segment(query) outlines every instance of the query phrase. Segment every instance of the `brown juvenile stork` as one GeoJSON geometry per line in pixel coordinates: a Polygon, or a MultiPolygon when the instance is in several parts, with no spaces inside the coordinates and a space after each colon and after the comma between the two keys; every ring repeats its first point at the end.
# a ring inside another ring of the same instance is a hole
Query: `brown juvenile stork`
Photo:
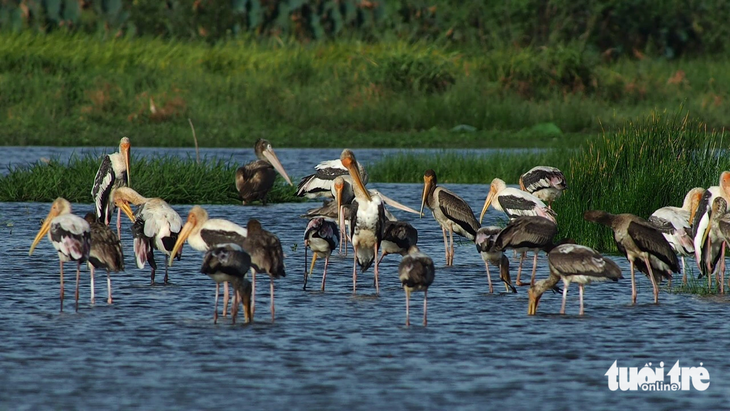
{"type": "Polygon", "coordinates": [[[500,250],[498,251],[494,249],[494,242],[498,234],[503,230],[499,227],[495,226],[488,226],[479,228],[475,239],[475,243],[477,250],[485,263],[489,288],[489,292],[493,294],[493,288],[489,266],[490,263],[499,268],[500,279],[504,282],[506,291],[509,292],[511,291],[516,293],[515,287],[511,285],[511,280],[508,257],[500,250]]]}
{"type": "Polygon", "coordinates": [[[126,187],[121,187],[113,191],[114,203],[126,214],[133,223],[132,230],[134,241],[134,250],[136,263],[139,269],[143,269],[146,263],[150,263],[151,271],[151,284],[155,285],[155,274],[157,267],[154,257],[153,248],[165,253],[165,270],[164,283],[168,284],[168,262],[173,258],[181,259],[181,250],[176,254],[171,253],[177,240],[182,227],[182,221],[179,215],[167,202],[160,198],[147,198],[142,196],[133,189],[126,187]],[[129,204],[137,205],[137,210],[133,212],[129,204]]]}
{"type": "Polygon", "coordinates": [[[535,216],[518,216],[510,221],[506,227],[498,234],[494,241],[493,250],[500,251],[507,249],[521,250],[521,256],[516,279],[516,285],[520,286],[529,284],[523,284],[520,279],[523,261],[527,251],[533,251],[534,255],[530,285],[534,284],[539,251],[542,250],[548,253],[554,248],[553,238],[558,233],[557,224],[547,218],[535,216]]]}
{"type": "Polygon", "coordinates": [[[424,185],[420,213],[423,213],[424,204],[431,210],[434,218],[442,228],[446,259],[446,266],[453,266],[454,252],[453,234],[456,233],[474,242],[477,230],[481,227],[468,203],[456,194],[445,188],[437,186],[437,178],[434,170],[430,169],[424,173],[424,185]],[[447,230],[449,234],[449,240],[447,243],[447,230]]]}
{"type": "Polygon", "coordinates": [[[251,296],[252,288],[251,284],[245,277],[251,266],[251,257],[239,245],[231,243],[214,246],[205,253],[200,272],[209,276],[212,280],[216,282],[216,290],[214,314],[214,323],[217,323],[218,315],[217,309],[219,294],[219,284],[223,282],[230,282],[235,290],[234,299],[234,303],[232,311],[232,323],[235,324],[236,316],[239,304],[243,303],[245,320],[248,324],[252,319],[251,302],[251,296]]]}
{"type": "MultiPolygon", "coordinates": [[[[117,188],[129,186],[130,178],[130,141],[128,137],[123,137],[120,141],[118,152],[104,156],[96,175],[91,192],[95,205],[95,210],[98,220],[106,225],[110,224],[114,208],[114,204],[112,196],[112,191],[117,188]]],[[[117,236],[121,238],[120,234],[121,222],[121,210],[118,210],[117,227],[117,236]]]]}
{"type": "Polygon", "coordinates": [[[277,157],[269,141],[264,139],[258,139],[254,147],[255,153],[258,159],[243,166],[237,169],[235,179],[236,186],[243,204],[249,203],[260,199],[266,205],[266,196],[273,186],[277,172],[284,178],[289,185],[293,185],[289,177],[277,157]]]}
{"type": "Polygon", "coordinates": [[[635,304],[637,295],[636,291],[634,267],[648,276],[652,283],[654,295],[654,302],[658,303],[659,289],[658,285],[663,278],[671,278],[672,273],[679,273],[679,263],[676,254],[662,234],[652,224],[640,217],[630,214],[620,214],[616,215],[600,210],[589,210],[584,213],[584,220],[598,223],[609,227],[613,230],[615,242],[619,251],[624,254],[630,263],[632,286],[632,304],[635,304]]]}
{"type": "Polygon", "coordinates": [[[564,283],[562,304],[560,314],[565,314],[565,309],[568,289],[571,282],[579,283],[580,303],[580,315],[584,315],[583,293],[584,285],[599,281],[617,281],[622,278],[621,271],[617,264],[589,247],[575,244],[564,244],[555,247],[548,255],[550,274],[549,278],[536,282],[528,291],[529,298],[528,307],[528,315],[535,315],[541,297],[544,292],[553,288],[561,279],[564,283]]]}
{"type": "Polygon", "coordinates": [[[554,167],[546,166],[536,166],[520,176],[519,183],[521,189],[533,195],[543,201],[548,203],[548,208],[551,208],[552,202],[560,197],[563,191],[567,189],[567,185],[565,177],[561,170],[554,167]]]}
{"type": "Polygon", "coordinates": [[[311,277],[316,260],[318,256],[325,258],[324,268],[321,287],[321,291],[325,291],[326,274],[330,256],[333,250],[337,248],[340,238],[340,231],[337,224],[333,221],[320,217],[310,220],[307,226],[304,234],[305,256],[305,270],[307,263],[307,248],[310,248],[313,252],[312,262],[308,272],[305,271],[303,288],[305,291],[309,275],[311,277]]]}
{"type": "Polygon", "coordinates": [[[284,256],[280,241],[276,235],[262,228],[260,222],[254,219],[250,219],[247,224],[247,230],[248,234],[243,242],[243,248],[251,257],[252,286],[251,297],[251,311],[255,314],[255,285],[256,273],[266,273],[270,278],[270,302],[272,323],[275,319],[274,288],[274,280],[286,276],[284,264],[284,256]]]}
{"type": "Polygon", "coordinates": [[[118,272],[124,270],[124,257],[120,240],[114,231],[104,224],[99,221],[94,212],[90,212],[85,215],[84,219],[89,223],[91,231],[91,247],[88,262],[91,274],[91,295],[92,303],[94,303],[94,277],[95,269],[106,269],[107,273],[107,303],[112,305],[112,289],[111,285],[110,272],[118,272]]]}
{"type": "Polygon", "coordinates": [[[410,223],[403,221],[391,221],[389,220],[385,222],[383,238],[381,242],[381,255],[379,263],[382,263],[383,258],[389,254],[399,254],[403,256],[407,255],[411,246],[417,245],[418,239],[418,231],[410,223]]]}
{"type": "MultiPolygon", "coordinates": [[[[236,244],[242,247],[243,242],[247,235],[246,229],[230,221],[223,219],[210,219],[206,210],[199,205],[195,205],[189,212],[185,225],[184,225],[172,250],[170,255],[176,255],[181,252],[183,244],[187,241],[192,248],[197,251],[205,252],[217,246],[230,243],[236,244]]],[[[224,298],[223,317],[227,315],[227,310],[229,298],[228,282],[224,280],[224,298]]],[[[218,295],[220,283],[216,283],[216,295],[218,295]]],[[[172,265],[174,259],[169,259],[169,265],[172,265]]]]}
{"type": "Polygon", "coordinates": [[[66,199],[59,197],[53,203],[50,211],[43,223],[32,244],[29,251],[29,256],[31,256],[35,248],[47,232],[50,242],[57,251],[60,264],[60,311],[63,311],[64,290],[63,263],[69,261],[77,261],[75,304],[78,312],[80,265],[88,260],[91,246],[91,230],[86,220],[71,213],[71,205],[66,199]]]}
{"type": "Polygon", "coordinates": [[[410,326],[409,316],[410,296],[413,291],[424,291],[423,316],[423,325],[427,327],[427,293],[429,286],[434,282],[435,270],[432,259],[427,255],[421,252],[415,244],[409,248],[408,253],[401,261],[399,265],[399,278],[405,291],[406,301],[406,326],[410,326]]]}
{"type": "Polygon", "coordinates": [[[348,170],[353,181],[353,186],[355,197],[350,207],[350,236],[354,250],[353,269],[353,293],[356,293],[357,275],[356,267],[360,266],[362,273],[375,262],[374,272],[376,289],[376,294],[379,294],[379,263],[377,257],[379,248],[383,237],[384,226],[386,220],[383,199],[377,194],[366,189],[359,172],[358,164],[354,154],[350,149],[344,149],[340,159],[342,163],[348,170]]]}

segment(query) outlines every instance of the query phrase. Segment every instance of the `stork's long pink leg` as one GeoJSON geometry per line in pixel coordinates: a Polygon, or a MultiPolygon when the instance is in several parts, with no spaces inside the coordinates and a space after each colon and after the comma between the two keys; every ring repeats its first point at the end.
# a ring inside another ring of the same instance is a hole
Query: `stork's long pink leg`
{"type": "Polygon", "coordinates": [[[230,296],[229,293],[229,285],[227,281],[223,283],[224,285],[224,295],[223,308],[223,312],[222,316],[225,317],[227,316],[229,301],[230,296]]]}
{"type": "Polygon", "coordinates": [[[220,284],[218,283],[216,283],[215,299],[214,306],[214,324],[217,324],[218,314],[217,310],[219,295],[220,284]]]}
{"type": "Polygon", "coordinates": [[[721,254],[720,265],[721,263],[720,280],[720,293],[724,295],[724,281],[725,267],[726,269],[725,262],[725,251],[726,243],[724,240],[722,244],[721,254]]]}
{"type": "Polygon", "coordinates": [[[356,294],[357,272],[356,274],[357,258],[357,247],[352,242],[354,251],[353,254],[354,258],[353,259],[353,294],[356,294]]]}
{"type": "Polygon", "coordinates": [[[565,283],[564,281],[563,295],[561,308],[560,313],[561,314],[565,314],[565,311],[567,296],[569,285],[569,283],[565,283]]]}
{"type": "Polygon", "coordinates": [[[121,242],[121,208],[117,208],[118,212],[117,225],[116,223],[118,238],[121,242]]]}
{"type": "Polygon", "coordinates": [[[90,292],[91,296],[90,300],[91,304],[95,304],[95,269],[93,265],[89,264],[90,270],[90,292]]]}
{"type": "Polygon", "coordinates": [[[681,256],[682,266],[682,281],[683,285],[687,285],[687,278],[685,262],[685,257],[683,256],[681,256]]]}
{"type": "Polygon", "coordinates": [[[583,298],[584,290],[584,286],[583,284],[579,284],[580,304],[580,310],[579,315],[584,315],[584,307],[583,298]]]}
{"type": "Polygon", "coordinates": [[[530,285],[534,285],[535,283],[535,279],[537,263],[539,251],[534,251],[533,266],[530,285]]]}
{"type": "Polygon", "coordinates": [[[376,295],[379,295],[379,264],[377,260],[378,250],[378,245],[377,240],[374,246],[374,255],[376,259],[374,273],[375,277],[376,295]]]}
{"type": "Polygon", "coordinates": [[[450,243],[449,248],[449,261],[448,265],[452,266],[454,263],[454,252],[453,231],[453,227],[449,226],[449,239],[450,243]]]}
{"type": "Polygon", "coordinates": [[[272,323],[275,321],[275,314],[274,293],[274,278],[270,276],[270,299],[271,309],[272,323]]]}
{"type": "Polygon", "coordinates": [[[327,270],[329,259],[330,255],[327,255],[325,258],[324,270],[322,279],[321,290],[323,293],[325,290],[325,286],[327,270]]]}
{"type": "Polygon", "coordinates": [[[112,304],[113,303],[112,294],[112,288],[111,283],[110,272],[111,271],[107,270],[107,282],[108,296],[107,300],[108,304],[112,304]]]}
{"type": "Polygon", "coordinates": [[[64,278],[63,261],[60,261],[60,312],[64,311],[63,310],[64,290],[64,278]]]}
{"type": "Polygon", "coordinates": [[[632,289],[632,305],[637,303],[636,302],[637,296],[635,280],[635,271],[634,264],[633,260],[630,260],[631,283],[632,289]]]}
{"type": "Polygon", "coordinates": [[[522,267],[524,259],[526,256],[526,252],[522,252],[521,256],[520,257],[520,261],[518,267],[518,271],[515,284],[518,286],[522,286],[523,284],[520,279],[522,267]]]}
{"type": "Polygon", "coordinates": [[[493,293],[493,287],[491,279],[491,273],[490,275],[489,265],[487,261],[485,261],[486,270],[488,281],[489,289],[489,293],[493,293]]]}
{"type": "Polygon", "coordinates": [[[423,325],[424,327],[427,326],[427,290],[428,289],[424,290],[424,312],[423,325]]]}
{"type": "Polygon", "coordinates": [[[446,232],[446,228],[442,226],[442,231],[445,249],[445,253],[446,265],[449,266],[449,255],[448,242],[446,232]]]}
{"type": "Polygon", "coordinates": [[[649,261],[648,258],[645,258],[645,263],[647,266],[649,271],[650,279],[652,283],[654,295],[654,300],[655,304],[658,304],[658,293],[659,295],[658,285],[656,280],[653,274],[653,271],[649,261]]]}
{"type": "Polygon", "coordinates": [[[409,289],[404,287],[405,291],[406,301],[406,326],[410,326],[409,317],[409,305],[410,293],[409,289]]]}
{"type": "Polygon", "coordinates": [[[80,262],[77,262],[76,284],[75,297],[76,312],[77,310],[78,312],[79,291],[80,271],[80,262]]]}

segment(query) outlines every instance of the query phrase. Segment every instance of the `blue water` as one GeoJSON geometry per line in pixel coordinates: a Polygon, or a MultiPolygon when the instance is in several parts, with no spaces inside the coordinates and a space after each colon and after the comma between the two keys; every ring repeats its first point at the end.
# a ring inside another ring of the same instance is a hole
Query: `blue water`
{"type": "MultiPolygon", "coordinates": [[[[333,255],[325,294],[318,291],[322,267],[318,261],[309,291],[302,291],[304,220],[295,217],[316,203],[280,204],[265,206],[206,206],[212,217],[222,217],[244,225],[249,218],[259,218],[265,228],[279,235],[286,254],[287,277],[276,281],[276,323],[270,321],[267,277],[258,276],[256,322],[231,326],[228,316],[213,325],[214,282],[198,271],[203,256],[186,245],[169,273],[173,285],[149,286],[149,268],[140,271],[133,263],[129,220],[122,222],[127,271],[113,275],[114,305],[107,305],[105,274],[97,274],[96,305],[89,305],[88,272],[82,268],[80,311],[73,311],[74,268],[66,265],[66,301],[64,313],[58,313],[58,260],[50,243],[44,238],[30,258],[27,249],[51,205],[34,203],[0,203],[0,260],[5,271],[0,286],[0,409],[208,409],[227,407],[246,409],[429,409],[440,410],[463,409],[646,409],[727,409],[730,385],[728,381],[730,300],[725,296],[705,297],[661,292],[659,305],[652,304],[651,285],[645,276],[638,277],[638,305],[630,306],[630,283],[626,259],[617,258],[626,278],[616,283],[599,283],[585,287],[586,316],[578,317],[578,287],[571,287],[566,316],[559,315],[560,295],[548,293],[542,299],[537,316],[527,317],[527,288],[520,287],[517,294],[504,294],[502,285],[496,285],[497,294],[488,294],[483,262],[469,241],[457,244],[455,266],[445,268],[441,231],[430,214],[423,218],[396,212],[419,230],[420,246],[437,264],[436,280],[429,291],[429,326],[421,327],[422,294],[415,293],[411,303],[411,327],[405,327],[405,299],[397,278],[398,256],[387,256],[381,267],[381,294],[374,296],[372,269],[359,276],[358,295],[352,296],[352,258],[333,255]],[[610,392],[605,374],[616,359],[619,366],[642,367],[648,362],[666,364],[665,375],[677,360],[685,367],[704,365],[711,377],[707,391],[651,392],[610,392]]],[[[371,184],[386,194],[415,208],[420,205],[421,186],[404,184],[371,184]]],[[[448,185],[479,211],[489,188],[485,185],[448,185]]],[[[489,225],[504,217],[491,209],[484,220],[489,225]]],[[[537,279],[547,276],[546,260],[540,257],[537,279]]],[[[74,212],[81,215],[92,208],[89,204],[74,204],[74,212]]],[[[191,205],[173,205],[184,219],[191,205]]]]}

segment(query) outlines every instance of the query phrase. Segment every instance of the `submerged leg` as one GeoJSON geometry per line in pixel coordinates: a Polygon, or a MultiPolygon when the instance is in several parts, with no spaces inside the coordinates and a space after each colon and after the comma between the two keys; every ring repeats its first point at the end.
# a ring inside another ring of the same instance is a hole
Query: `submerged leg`
{"type": "Polygon", "coordinates": [[[405,286],[406,305],[406,322],[405,324],[406,326],[410,326],[409,317],[409,306],[410,292],[408,288],[406,287],[405,286]]]}
{"type": "Polygon", "coordinates": [[[75,299],[76,311],[78,311],[79,291],[80,271],[80,262],[77,262],[76,284],[75,299]]]}
{"type": "Polygon", "coordinates": [[[632,305],[636,304],[637,294],[636,290],[635,275],[635,271],[634,264],[632,260],[630,260],[631,283],[632,289],[632,305]]]}
{"type": "Polygon", "coordinates": [[[489,293],[493,293],[493,287],[491,279],[491,277],[489,269],[489,265],[487,261],[485,261],[486,270],[488,282],[489,289],[489,293]]]}
{"type": "Polygon", "coordinates": [[[89,264],[90,270],[90,300],[91,304],[95,304],[95,269],[93,265],[89,264]]]}
{"type": "Polygon", "coordinates": [[[452,266],[454,263],[454,250],[453,231],[453,227],[449,226],[449,243],[450,241],[449,248],[449,263],[448,265],[452,266]]]}
{"type": "Polygon", "coordinates": [[[113,303],[112,294],[112,288],[111,283],[110,272],[111,271],[107,270],[107,284],[108,296],[107,300],[108,304],[112,304],[113,303]]]}
{"type": "Polygon", "coordinates": [[[327,255],[325,259],[324,270],[322,279],[321,290],[323,293],[325,290],[325,284],[326,280],[327,270],[329,259],[329,255],[327,255]]]}
{"type": "Polygon", "coordinates": [[[170,256],[166,254],[165,255],[165,267],[164,284],[168,284],[168,274],[169,262],[170,256]]]}
{"type": "Polygon", "coordinates": [[[60,312],[64,311],[63,310],[64,290],[64,280],[63,261],[60,261],[60,312]]]}
{"type": "MultiPolygon", "coordinates": [[[[376,295],[379,295],[379,265],[377,260],[375,262],[374,274],[375,278],[376,295]]],[[[378,251],[378,244],[376,240],[376,244],[374,246],[374,255],[376,259],[377,259],[378,251]]]]}
{"type": "Polygon", "coordinates": [[[357,247],[356,247],[353,242],[353,250],[354,248],[353,257],[353,294],[356,294],[357,272],[356,273],[357,260],[357,247]]]}
{"type": "Polygon", "coordinates": [[[219,294],[220,284],[216,283],[215,297],[214,308],[214,324],[217,324],[218,314],[217,310],[218,304],[219,294]]]}
{"type": "Polygon", "coordinates": [[[442,226],[443,241],[444,241],[445,252],[446,266],[449,266],[449,252],[447,236],[446,232],[446,228],[442,226]]]}
{"type": "Polygon", "coordinates": [[[424,311],[423,316],[424,314],[423,321],[423,325],[424,327],[427,326],[427,290],[428,289],[424,290],[424,311]]]}
{"type": "Polygon", "coordinates": [[[560,314],[565,314],[565,311],[567,296],[569,285],[570,283],[564,281],[563,295],[561,309],[560,314]]]}
{"type": "Polygon", "coordinates": [[[584,288],[584,284],[579,284],[580,304],[580,308],[579,315],[584,315],[584,305],[583,300],[584,288]]]}

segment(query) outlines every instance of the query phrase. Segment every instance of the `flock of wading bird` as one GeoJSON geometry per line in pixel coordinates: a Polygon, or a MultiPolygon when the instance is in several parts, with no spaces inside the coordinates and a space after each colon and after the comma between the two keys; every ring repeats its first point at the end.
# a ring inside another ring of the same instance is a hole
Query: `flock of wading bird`
{"type": "MultiPolygon", "coordinates": [[[[508,187],[499,177],[493,180],[478,221],[464,199],[438,184],[434,170],[426,170],[420,212],[405,206],[366,186],[368,175],[351,150],[345,149],[338,160],[325,161],[315,166],[316,172],[301,179],[296,195],[310,197],[332,197],[320,208],[312,209],[302,216],[310,219],[304,234],[306,271],[307,247],[313,251],[311,266],[304,276],[304,290],[318,256],[325,259],[321,288],[324,292],[329,257],[338,247],[346,256],[348,240],[353,246],[353,294],[357,286],[357,266],[364,272],[374,263],[374,288],[379,294],[379,263],[388,254],[402,254],[398,275],[406,295],[406,325],[409,321],[410,293],[424,291],[423,325],[427,323],[427,292],[435,277],[434,262],[417,248],[418,232],[409,222],[397,221],[384,205],[421,215],[426,205],[442,229],[447,267],[454,263],[454,232],[474,242],[486,266],[490,294],[494,291],[488,265],[497,266],[507,292],[517,292],[510,278],[509,259],[503,252],[509,248],[520,254],[516,286],[529,285],[528,315],[535,315],[542,294],[563,282],[561,315],[564,311],[569,283],[579,283],[581,316],[583,312],[583,286],[589,283],[623,278],[618,265],[595,250],[566,239],[554,243],[557,232],[556,214],[550,206],[568,186],[561,170],[539,165],[519,177],[520,189],[508,187]],[[479,225],[490,205],[507,214],[510,220],[505,228],[479,225]],[[535,282],[538,252],[547,252],[550,277],[535,282]],[[522,264],[528,250],[534,253],[531,280],[526,284],[520,280],[522,264]]],[[[256,272],[270,276],[271,317],[274,322],[274,279],[285,277],[284,256],[279,239],[253,218],[243,227],[224,219],[210,219],[206,210],[196,204],[189,212],[186,223],[162,198],[146,198],[130,188],[130,141],[124,136],[116,153],[104,156],[91,191],[96,210],[81,218],[72,214],[69,201],[58,197],[30,247],[29,256],[46,233],[60,259],[61,311],[64,297],[63,262],[77,262],[75,302],[78,311],[80,266],[88,262],[91,278],[91,302],[94,303],[94,269],[107,270],[107,303],[112,304],[110,273],[125,269],[120,236],[122,210],[131,221],[135,261],[140,270],[150,263],[152,285],[157,267],[153,255],[155,249],[165,254],[165,284],[174,258],[180,259],[183,243],[205,253],[200,271],[216,282],[214,323],[218,319],[219,284],[224,283],[224,317],[228,311],[229,296],[228,283],[233,287],[232,323],[241,304],[246,322],[254,320],[256,272]],[[108,226],[117,207],[116,233],[108,226]]],[[[631,263],[632,304],[636,302],[635,268],[647,275],[652,283],[655,304],[658,300],[659,284],[680,270],[677,254],[681,255],[684,272],[684,257],[694,253],[701,275],[706,275],[711,286],[713,272],[720,289],[724,293],[724,249],[730,234],[730,214],[726,213],[730,194],[730,172],[722,172],[719,186],[690,189],[681,207],[662,207],[646,219],[630,214],[613,214],[596,210],[585,211],[584,219],[611,227],[617,247],[631,263]]],[[[269,142],[260,138],[255,145],[256,160],[237,169],[235,179],[243,204],[258,200],[264,203],[278,173],[292,184],[269,142]]]]}

